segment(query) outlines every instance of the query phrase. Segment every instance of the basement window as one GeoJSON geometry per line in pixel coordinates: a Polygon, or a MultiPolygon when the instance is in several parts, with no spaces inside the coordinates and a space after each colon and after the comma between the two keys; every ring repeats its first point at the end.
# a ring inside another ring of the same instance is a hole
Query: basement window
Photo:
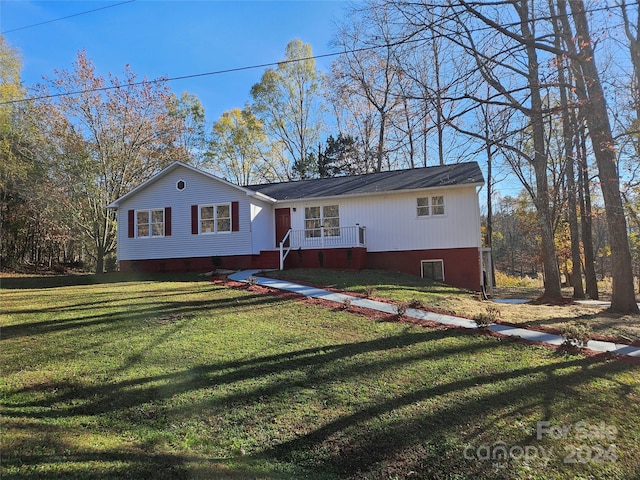
{"type": "Polygon", "coordinates": [[[433,281],[440,282],[444,282],[444,269],[443,260],[422,260],[421,263],[421,277],[433,281]]]}

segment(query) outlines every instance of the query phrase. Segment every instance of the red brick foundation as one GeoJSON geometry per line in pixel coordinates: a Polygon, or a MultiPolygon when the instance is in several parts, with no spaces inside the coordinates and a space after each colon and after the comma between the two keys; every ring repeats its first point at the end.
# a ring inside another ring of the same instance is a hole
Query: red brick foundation
{"type": "Polygon", "coordinates": [[[414,275],[421,276],[421,260],[443,260],[444,266],[444,282],[450,285],[475,291],[480,291],[480,263],[479,252],[477,248],[460,248],[458,249],[445,249],[387,252],[368,252],[367,257],[367,268],[397,271],[414,275]]]}
{"type": "Polygon", "coordinates": [[[206,272],[214,270],[217,268],[226,269],[245,269],[252,268],[254,258],[259,256],[247,255],[243,256],[205,257],[174,258],[162,259],[134,260],[120,260],[120,272],[130,273],[134,272],[143,273],[173,273],[196,272],[206,272]]]}
{"type": "MultiPolygon", "coordinates": [[[[445,283],[458,287],[476,291],[480,290],[480,274],[479,251],[474,248],[387,252],[367,252],[364,247],[350,248],[299,250],[291,250],[285,261],[285,268],[320,268],[358,270],[365,269],[378,269],[396,271],[421,276],[421,260],[443,260],[444,266],[445,283]]],[[[234,270],[245,269],[275,269],[279,267],[279,253],[275,251],[267,251],[257,255],[223,256],[158,259],[152,260],[120,260],[120,272],[160,273],[201,272],[213,271],[217,268],[234,270]]]]}
{"type": "Polygon", "coordinates": [[[285,268],[323,268],[336,269],[359,270],[366,268],[367,252],[365,248],[361,247],[353,248],[314,249],[306,250],[296,250],[292,249],[285,260],[285,268]]]}

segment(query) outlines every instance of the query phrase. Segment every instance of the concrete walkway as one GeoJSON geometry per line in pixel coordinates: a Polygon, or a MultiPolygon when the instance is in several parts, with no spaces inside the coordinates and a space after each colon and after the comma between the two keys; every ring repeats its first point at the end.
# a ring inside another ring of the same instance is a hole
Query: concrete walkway
{"type": "MultiPolygon", "coordinates": [[[[391,304],[329,291],[313,287],[306,286],[282,280],[256,276],[259,270],[244,270],[229,275],[228,278],[235,281],[246,282],[249,277],[255,278],[258,285],[295,293],[308,297],[320,299],[342,304],[347,300],[354,306],[374,310],[393,315],[397,314],[396,306],[391,304]]],[[[520,328],[496,324],[491,324],[488,329],[501,335],[517,337],[525,340],[559,346],[564,342],[564,338],[558,335],[520,328]]],[[[475,321],[463,318],[416,309],[408,308],[404,315],[411,318],[433,322],[447,326],[477,329],[475,321]]],[[[590,340],[585,347],[596,352],[610,352],[640,359],[640,347],[636,347],[604,341],[590,340]]]]}

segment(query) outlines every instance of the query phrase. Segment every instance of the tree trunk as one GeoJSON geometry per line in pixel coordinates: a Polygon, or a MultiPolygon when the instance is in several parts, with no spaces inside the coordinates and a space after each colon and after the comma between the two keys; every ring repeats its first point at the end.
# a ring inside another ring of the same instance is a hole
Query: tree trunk
{"type": "Polygon", "coordinates": [[[491,258],[491,271],[487,272],[491,279],[491,284],[495,286],[495,268],[493,258],[493,218],[492,197],[493,193],[492,180],[492,155],[490,143],[488,141],[486,145],[487,155],[487,234],[486,247],[489,248],[489,255],[491,258]]]}
{"type": "Polygon", "coordinates": [[[104,267],[105,253],[103,248],[99,245],[97,245],[96,260],[96,274],[100,274],[104,273],[104,267]]]}
{"type": "Polygon", "coordinates": [[[445,165],[444,152],[444,121],[442,95],[440,64],[441,53],[439,41],[435,40],[432,41],[433,57],[433,64],[436,87],[435,109],[436,111],[436,125],[438,141],[438,153],[439,165],[445,165]]]}
{"type": "Polygon", "coordinates": [[[382,164],[384,156],[385,135],[386,119],[386,115],[384,111],[380,111],[380,120],[379,135],[376,156],[376,172],[382,172],[382,164]]]}
{"type": "Polygon", "coordinates": [[[578,149],[579,155],[579,171],[578,175],[579,181],[579,186],[578,190],[580,205],[581,217],[581,228],[585,266],[585,274],[586,292],[589,297],[594,300],[599,300],[599,293],[595,268],[595,259],[593,246],[592,221],[592,214],[588,170],[582,149],[578,149]]]}
{"type": "MultiPolygon", "coordinates": [[[[571,114],[572,128],[574,135],[574,148],[576,152],[579,170],[578,175],[579,182],[578,191],[581,214],[581,229],[585,263],[586,294],[592,299],[597,300],[599,296],[595,266],[595,258],[593,245],[591,195],[590,190],[590,181],[584,120],[587,113],[584,106],[588,104],[587,88],[582,77],[579,65],[573,61],[572,68],[576,87],[575,93],[580,103],[577,119],[575,114],[571,114]]],[[[577,57],[578,53],[574,43],[575,38],[570,24],[565,1],[558,1],[557,6],[560,14],[557,19],[561,24],[565,45],[571,57],[577,57]]]]}
{"type": "MultiPolygon", "coordinates": [[[[579,230],[577,218],[577,210],[576,189],[574,169],[574,159],[569,150],[567,157],[567,165],[566,172],[568,196],[568,221],[570,230],[571,242],[572,273],[573,283],[573,298],[580,299],[584,299],[585,295],[583,286],[582,277],[581,259],[579,230]]],[[[570,137],[567,145],[572,146],[570,137]]]]}
{"type": "Polygon", "coordinates": [[[535,39],[529,28],[528,7],[527,2],[523,2],[519,10],[521,21],[521,30],[526,43],[526,49],[528,60],[528,83],[531,101],[531,108],[530,119],[533,135],[533,145],[534,151],[533,164],[536,180],[536,197],[535,201],[540,229],[544,272],[544,298],[555,299],[562,297],[559,269],[557,261],[549,199],[549,193],[547,175],[547,165],[546,144],[544,128],[544,121],[542,112],[543,106],[539,81],[539,66],[535,44],[535,39]]]}
{"type": "Polygon", "coordinates": [[[487,234],[486,247],[490,249],[489,254],[491,258],[491,271],[486,273],[491,277],[491,285],[495,285],[495,267],[493,259],[493,207],[492,203],[493,189],[492,180],[493,182],[493,173],[492,169],[493,165],[493,154],[490,139],[490,137],[488,106],[482,109],[483,115],[485,143],[485,147],[487,158],[487,234]]]}
{"type": "Polygon", "coordinates": [[[583,0],[574,0],[569,2],[574,20],[580,53],[579,63],[587,89],[589,100],[585,106],[587,114],[586,118],[598,167],[611,245],[613,288],[611,306],[611,311],[622,313],[640,313],[635,297],[631,257],[627,232],[627,225],[620,190],[615,154],[615,147],[608,116],[606,101],[596,65],[583,0]]]}
{"type": "MultiPolygon", "coordinates": [[[[567,272],[567,278],[571,280],[569,285],[573,287],[573,298],[581,299],[585,298],[582,280],[581,260],[579,230],[578,225],[575,175],[574,171],[575,159],[573,153],[574,124],[571,120],[571,115],[569,103],[569,94],[565,71],[566,66],[561,55],[557,55],[558,78],[560,86],[560,97],[562,112],[563,141],[566,167],[565,172],[567,192],[568,210],[567,220],[569,225],[571,241],[571,252],[572,270],[570,276],[567,272]]],[[[553,0],[549,0],[549,5],[555,33],[554,45],[560,51],[562,39],[560,23],[557,18],[553,0]]]]}

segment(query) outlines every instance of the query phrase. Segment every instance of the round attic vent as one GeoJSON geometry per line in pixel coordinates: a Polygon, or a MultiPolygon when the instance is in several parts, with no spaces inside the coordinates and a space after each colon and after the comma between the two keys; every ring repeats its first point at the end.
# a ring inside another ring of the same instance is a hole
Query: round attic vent
{"type": "Polygon", "coordinates": [[[185,189],[186,185],[185,181],[181,180],[179,180],[176,184],[176,186],[177,190],[181,191],[185,189]]]}

